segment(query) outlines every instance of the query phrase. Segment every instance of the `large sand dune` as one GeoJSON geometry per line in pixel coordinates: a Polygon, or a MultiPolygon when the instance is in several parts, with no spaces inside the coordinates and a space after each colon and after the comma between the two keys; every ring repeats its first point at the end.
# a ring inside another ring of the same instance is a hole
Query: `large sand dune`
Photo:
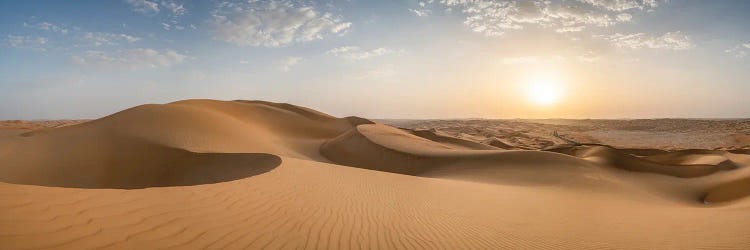
{"type": "Polygon", "coordinates": [[[142,105],[96,120],[58,128],[0,133],[0,249],[94,249],[217,248],[407,249],[750,249],[750,155],[741,150],[622,150],[603,145],[558,146],[545,151],[515,149],[508,138],[498,138],[498,147],[452,137],[435,131],[403,130],[356,117],[336,118],[304,107],[259,101],[188,100],[162,105],[142,105]]]}

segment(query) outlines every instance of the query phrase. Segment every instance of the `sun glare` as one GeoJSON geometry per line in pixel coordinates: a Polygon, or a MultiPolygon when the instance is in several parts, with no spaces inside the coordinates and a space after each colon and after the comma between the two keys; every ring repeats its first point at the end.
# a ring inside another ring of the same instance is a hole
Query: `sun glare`
{"type": "Polygon", "coordinates": [[[562,87],[559,78],[549,75],[538,75],[533,78],[527,83],[527,92],[528,98],[533,104],[543,106],[548,106],[554,104],[558,102],[562,96],[562,87]]]}

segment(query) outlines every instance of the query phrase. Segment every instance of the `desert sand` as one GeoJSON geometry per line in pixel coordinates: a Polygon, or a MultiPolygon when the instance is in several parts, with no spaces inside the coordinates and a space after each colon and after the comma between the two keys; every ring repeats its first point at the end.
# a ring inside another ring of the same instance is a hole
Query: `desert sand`
{"type": "MultiPolygon", "coordinates": [[[[0,136],[0,249],[242,249],[676,249],[749,249],[750,241],[750,155],[746,150],[680,149],[612,147],[600,140],[595,143],[573,143],[554,137],[555,143],[544,143],[529,136],[503,136],[473,140],[435,130],[402,129],[356,117],[338,118],[300,106],[258,101],[187,100],[166,104],[142,105],[91,121],[32,129],[6,129],[0,136]]],[[[560,128],[560,137],[581,142],[564,130],[560,128]]]]}
{"type": "Polygon", "coordinates": [[[505,148],[532,149],[543,149],[569,143],[552,135],[556,131],[564,138],[584,144],[603,144],[619,148],[638,149],[682,150],[687,149],[706,149],[729,150],[741,149],[750,147],[750,119],[623,119],[619,120],[599,119],[455,119],[451,120],[377,120],[380,122],[394,126],[415,130],[426,130],[462,139],[505,148]]]}

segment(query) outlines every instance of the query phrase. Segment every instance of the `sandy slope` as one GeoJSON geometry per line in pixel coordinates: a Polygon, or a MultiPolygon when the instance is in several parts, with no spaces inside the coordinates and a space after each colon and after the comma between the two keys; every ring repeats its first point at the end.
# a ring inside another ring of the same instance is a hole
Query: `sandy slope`
{"type": "Polygon", "coordinates": [[[294,105],[252,101],[187,100],[163,105],[143,105],[79,125],[31,132],[0,134],[0,249],[44,249],[233,248],[402,249],[406,248],[487,249],[605,249],[748,249],[750,245],[746,232],[750,229],[750,156],[742,152],[708,151],[649,152],[648,156],[637,156],[605,146],[582,146],[544,151],[503,150],[441,134],[402,130],[355,117],[338,118],[294,105]]]}

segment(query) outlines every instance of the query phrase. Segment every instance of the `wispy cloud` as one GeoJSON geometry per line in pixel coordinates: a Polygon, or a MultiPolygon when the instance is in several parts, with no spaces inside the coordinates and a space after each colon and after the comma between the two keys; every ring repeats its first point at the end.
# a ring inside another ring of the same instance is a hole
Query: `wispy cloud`
{"type": "Polygon", "coordinates": [[[101,32],[87,32],[82,35],[83,40],[87,41],[95,46],[110,45],[117,45],[122,42],[133,43],[140,40],[142,38],[124,34],[120,34],[101,32]]]}
{"type": "Polygon", "coordinates": [[[43,37],[20,36],[8,35],[5,40],[5,42],[8,46],[16,48],[32,49],[42,51],[46,51],[47,49],[46,45],[48,44],[48,39],[43,37]]]}
{"type": "Polygon", "coordinates": [[[159,5],[158,3],[154,1],[144,0],[125,0],[126,3],[130,5],[133,11],[145,14],[153,14],[158,13],[160,12],[159,5]]]}
{"type": "Polygon", "coordinates": [[[743,58],[747,57],[748,54],[750,54],[750,43],[745,43],[737,45],[736,46],[730,49],[725,50],[725,53],[729,54],[734,57],[739,58],[743,58]]]}
{"type": "Polygon", "coordinates": [[[558,32],[576,32],[584,30],[587,26],[608,27],[620,23],[631,21],[633,16],[628,13],[619,13],[623,11],[648,11],[658,7],[659,0],[589,0],[567,1],[534,0],[524,1],[493,0],[445,0],[438,2],[443,6],[451,10],[458,10],[467,16],[464,22],[473,31],[489,36],[500,36],[511,30],[521,30],[530,25],[553,29],[558,32]]]}
{"type": "Polygon", "coordinates": [[[631,14],[625,13],[621,13],[617,15],[616,18],[619,22],[628,22],[632,20],[633,16],[631,14]]]}
{"type": "Polygon", "coordinates": [[[343,47],[335,48],[328,51],[325,53],[332,55],[350,60],[361,60],[384,55],[394,53],[394,51],[390,49],[386,48],[378,48],[370,50],[365,50],[355,46],[345,46],[343,47]]]}
{"type": "Polygon", "coordinates": [[[183,4],[179,4],[172,0],[162,0],[160,3],[163,8],[169,10],[172,16],[178,17],[183,15],[187,13],[187,9],[185,8],[183,4]]]}
{"type": "Polygon", "coordinates": [[[24,27],[32,27],[41,30],[58,33],[65,35],[68,34],[69,30],[57,24],[52,23],[48,22],[39,22],[34,24],[30,24],[25,22],[23,23],[24,27]]]}
{"type": "Polygon", "coordinates": [[[594,6],[603,8],[610,11],[615,11],[619,12],[634,9],[642,10],[656,8],[659,4],[659,0],[578,0],[578,1],[590,4],[594,6]]]}
{"type": "Polygon", "coordinates": [[[14,35],[10,35],[4,40],[9,47],[33,49],[39,51],[47,51],[53,49],[65,52],[87,50],[98,50],[103,46],[108,46],[112,49],[122,45],[130,45],[142,40],[142,38],[134,35],[118,33],[87,31],[79,27],[66,28],[71,26],[42,21],[43,22],[30,23],[24,22],[23,27],[29,29],[36,29],[52,32],[46,36],[14,35]]]}
{"type": "Polygon", "coordinates": [[[557,28],[555,31],[559,33],[578,32],[582,31],[587,27],[582,25],[580,26],[569,26],[557,28]]]}
{"type": "Polygon", "coordinates": [[[179,17],[184,15],[188,12],[184,5],[173,0],[163,0],[159,1],[153,0],[125,0],[126,3],[130,5],[132,10],[136,12],[148,15],[152,15],[159,14],[163,10],[167,13],[173,17],[179,17]]]}
{"type": "Polygon", "coordinates": [[[432,10],[426,9],[410,9],[408,10],[416,15],[416,16],[421,17],[426,17],[430,15],[431,11],[432,10]]]}
{"type": "Polygon", "coordinates": [[[253,1],[249,2],[222,2],[212,12],[214,24],[216,28],[216,38],[226,42],[241,46],[281,47],[296,43],[321,39],[328,35],[345,33],[352,24],[344,21],[330,13],[324,13],[319,11],[314,7],[286,1],[253,1]]]}
{"type": "Polygon", "coordinates": [[[655,49],[678,50],[685,50],[695,47],[689,36],[679,31],[665,33],[660,36],[651,36],[644,33],[624,34],[618,33],[608,36],[603,37],[617,47],[629,49],[639,49],[644,48],[655,49]]]}
{"type": "Polygon", "coordinates": [[[411,8],[408,10],[416,15],[416,16],[421,17],[426,17],[431,15],[432,11],[428,8],[427,9],[427,5],[434,3],[434,0],[428,0],[424,1],[419,1],[418,3],[419,7],[417,8],[411,8]]]}
{"type": "Polygon", "coordinates": [[[72,56],[73,62],[79,65],[86,66],[90,66],[100,68],[134,70],[155,68],[164,67],[169,67],[184,62],[187,56],[176,51],[167,49],[162,51],[144,48],[138,48],[129,50],[122,50],[111,52],[92,50],[87,51],[80,55],[72,56]]]}

